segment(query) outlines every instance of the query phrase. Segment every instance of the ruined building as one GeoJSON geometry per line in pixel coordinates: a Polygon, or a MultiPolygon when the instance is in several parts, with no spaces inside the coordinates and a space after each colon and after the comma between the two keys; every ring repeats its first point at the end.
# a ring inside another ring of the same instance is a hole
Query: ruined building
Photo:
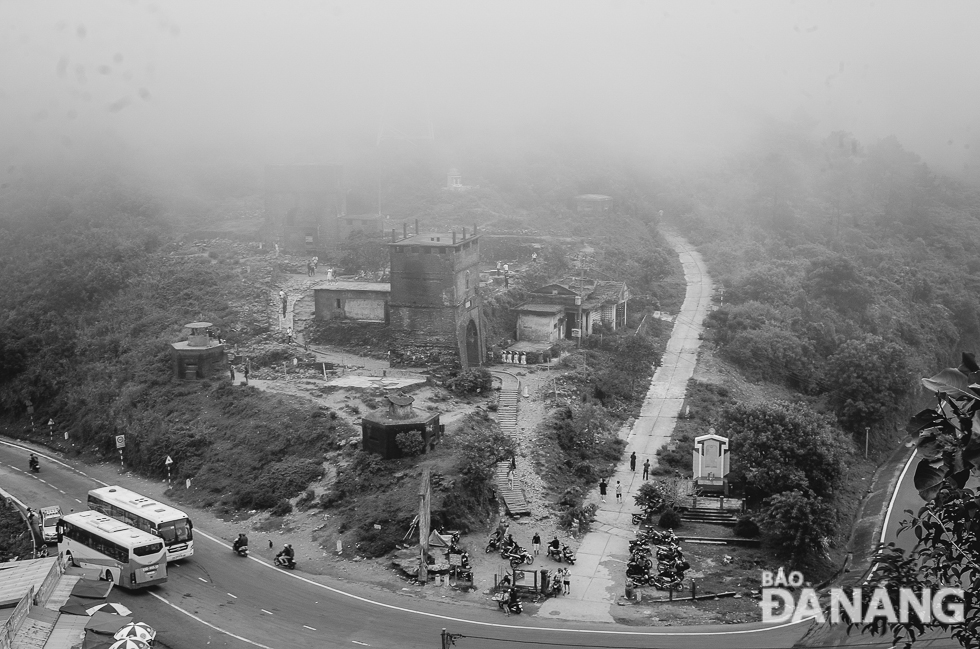
{"type": "Polygon", "coordinates": [[[419,234],[417,222],[414,235],[410,235],[404,225],[401,239],[393,229],[389,245],[390,261],[389,326],[393,341],[391,357],[393,363],[417,364],[423,362],[451,363],[457,359],[464,370],[481,364],[486,356],[479,284],[480,237],[475,227],[469,237],[464,227],[461,234],[456,232],[419,234]]]}

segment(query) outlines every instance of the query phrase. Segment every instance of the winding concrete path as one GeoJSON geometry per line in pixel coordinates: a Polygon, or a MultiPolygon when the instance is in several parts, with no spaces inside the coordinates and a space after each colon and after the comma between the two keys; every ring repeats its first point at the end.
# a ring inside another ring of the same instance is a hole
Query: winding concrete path
{"type": "Polygon", "coordinates": [[[702,258],[686,240],[676,234],[668,233],[664,236],[679,255],[687,286],[685,300],[678,315],[660,367],[656,369],[640,414],[627,438],[626,459],[634,451],[637,455],[637,471],[630,471],[628,459],[619,467],[610,481],[606,502],[602,502],[596,491],[589,498],[600,506],[591,530],[583,539],[577,553],[577,562],[572,568],[571,595],[546,600],[537,614],[544,617],[585,621],[613,622],[610,608],[625,591],[625,567],[630,539],[635,538],[631,517],[634,508],[632,494],[642,483],[642,465],[646,458],[656,465],[656,451],[669,440],[684,400],[688,381],[693,375],[699,347],[703,321],[708,312],[713,286],[702,258]],[[622,484],[622,502],[616,502],[616,481],[622,484]]]}

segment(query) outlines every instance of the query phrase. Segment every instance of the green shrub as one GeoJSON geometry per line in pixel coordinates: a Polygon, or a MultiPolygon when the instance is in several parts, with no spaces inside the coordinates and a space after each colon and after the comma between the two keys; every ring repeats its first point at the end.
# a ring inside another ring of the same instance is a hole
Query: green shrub
{"type": "Polygon", "coordinates": [[[682,523],[680,513],[672,507],[669,507],[664,510],[660,517],[658,524],[661,528],[668,529],[672,529],[680,527],[682,523]]]}
{"type": "Polygon", "coordinates": [[[311,489],[307,489],[297,501],[296,508],[301,510],[308,509],[311,507],[315,499],[315,492],[311,489]]]}
{"type": "Polygon", "coordinates": [[[293,511],[293,507],[287,499],[280,499],[270,511],[270,516],[283,516],[287,515],[293,511]]]}
{"type": "Polygon", "coordinates": [[[482,367],[461,372],[457,375],[447,380],[446,387],[454,393],[464,395],[489,393],[492,386],[492,376],[488,370],[482,367]]]}
{"type": "Polygon", "coordinates": [[[739,518],[733,530],[735,536],[746,538],[757,538],[760,534],[760,529],[758,524],[749,516],[744,516],[739,518]]]}
{"type": "Polygon", "coordinates": [[[411,457],[420,455],[425,452],[426,447],[425,442],[420,432],[416,430],[404,431],[397,434],[395,440],[398,447],[405,456],[411,457]]]}

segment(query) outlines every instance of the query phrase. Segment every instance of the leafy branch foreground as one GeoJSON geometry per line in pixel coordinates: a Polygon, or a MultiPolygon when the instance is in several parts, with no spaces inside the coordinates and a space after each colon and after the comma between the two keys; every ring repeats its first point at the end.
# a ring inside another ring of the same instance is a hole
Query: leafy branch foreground
{"type": "MultiPolygon", "coordinates": [[[[903,587],[919,594],[949,587],[964,589],[964,622],[954,624],[921,618],[913,613],[907,621],[891,622],[880,618],[863,625],[855,622],[849,626],[877,635],[891,632],[896,643],[902,642],[909,646],[926,631],[938,629],[947,632],[964,647],[980,647],[980,608],[977,601],[977,579],[980,573],[980,494],[967,485],[980,469],[980,431],[975,430],[976,417],[980,414],[980,369],[972,354],[964,353],[961,367],[945,369],[931,378],[922,379],[923,385],[936,396],[936,405],[912,416],[906,427],[920,458],[914,476],[915,487],[926,502],[917,512],[906,510],[912,519],[902,522],[902,531],[911,530],[917,539],[914,547],[907,553],[892,542],[881,549],[876,559],[877,566],[870,583],[887,589],[895,602],[903,587]]],[[[866,606],[871,593],[866,591],[866,606]]]]}

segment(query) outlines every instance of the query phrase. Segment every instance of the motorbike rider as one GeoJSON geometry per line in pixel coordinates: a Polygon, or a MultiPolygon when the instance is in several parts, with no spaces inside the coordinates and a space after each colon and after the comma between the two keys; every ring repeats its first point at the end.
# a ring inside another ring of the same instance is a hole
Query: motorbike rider
{"type": "Polygon", "coordinates": [[[553,540],[549,542],[549,546],[548,551],[549,555],[555,556],[559,556],[561,544],[557,536],[555,536],[553,540]]]}
{"type": "Polygon", "coordinates": [[[239,533],[238,538],[234,541],[233,545],[233,549],[237,552],[242,548],[248,548],[248,540],[247,536],[243,533],[239,533]]]}
{"type": "Polygon", "coordinates": [[[39,465],[39,457],[34,453],[30,453],[29,465],[31,469],[36,469],[39,465]]]}
{"type": "Polygon", "coordinates": [[[511,614],[512,610],[516,608],[519,604],[519,600],[516,588],[511,588],[508,593],[507,600],[505,606],[505,610],[508,616],[511,614]]]}
{"type": "Polygon", "coordinates": [[[286,543],[281,551],[276,555],[276,559],[283,558],[286,564],[292,566],[294,563],[294,552],[290,543],[286,543]]]}

